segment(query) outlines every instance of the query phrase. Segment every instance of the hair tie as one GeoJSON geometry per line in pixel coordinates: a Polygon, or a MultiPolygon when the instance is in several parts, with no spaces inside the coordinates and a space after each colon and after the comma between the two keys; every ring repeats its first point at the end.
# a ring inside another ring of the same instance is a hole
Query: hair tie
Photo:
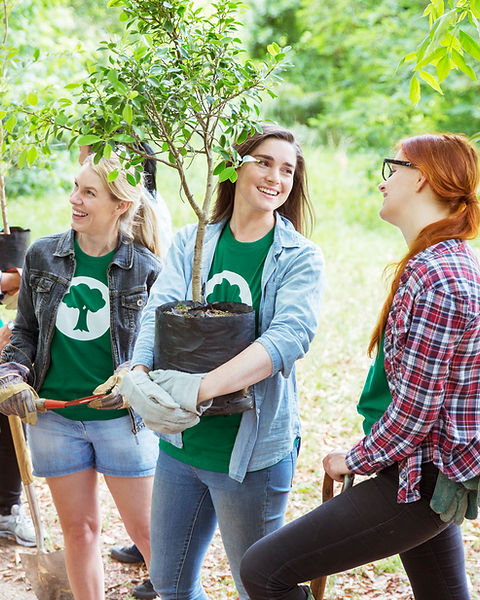
{"type": "Polygon", "coordinates": [[[463,200],[465,204],[469,205],[470,204],[474,203],[478,203],[478,198],[476,192],[472,192],[470,193],[465,195],[463,200]]]}

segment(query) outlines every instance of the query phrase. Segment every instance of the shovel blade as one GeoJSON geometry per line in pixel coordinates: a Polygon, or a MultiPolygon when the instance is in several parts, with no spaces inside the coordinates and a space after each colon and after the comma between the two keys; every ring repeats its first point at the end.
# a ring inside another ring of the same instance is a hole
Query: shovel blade
{"type": "Polygon", "coordinates": [[[74,596],[71,590],[66,571],[64,554],[63,550],[50,553],[21,554],[21,562],[24,567],[26,576],[35,594],[39,600],[73,600],[74,596]]]}

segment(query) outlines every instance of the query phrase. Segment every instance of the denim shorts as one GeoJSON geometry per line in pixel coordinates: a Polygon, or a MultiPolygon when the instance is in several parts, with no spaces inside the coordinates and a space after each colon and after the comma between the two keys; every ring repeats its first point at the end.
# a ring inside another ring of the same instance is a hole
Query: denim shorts
{"type": "Polygon", "coordinates": [[[52,411],[48,411],[44,414],[38,413],[38,423],[34,426],[28,426],[27,436],[31,451],[34,475],[41,477],[53,477],[67,475],[91,468],[102,474],[119,477],[144,477],[154,475],[158,454],[158,439],[155,433],[145,426],[138,415],[135,415],[137,434],[132,433],[132,421],[129,415],[117,419],[93,421],[76,421],[68,419],[52,411]]]}

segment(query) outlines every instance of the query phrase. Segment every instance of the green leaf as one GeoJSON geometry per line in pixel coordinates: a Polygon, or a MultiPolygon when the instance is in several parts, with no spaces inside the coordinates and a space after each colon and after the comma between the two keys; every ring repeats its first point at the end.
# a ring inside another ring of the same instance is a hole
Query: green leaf
{"type": "Polygon", "coordinates": [[[5,125],[5,129],[10,133],[12,133],[13,129],[15,126],[17,122],[16,116],[12,114],[6,122],[5,125]]]}
{"type": "Polygon", "coordinates": [[[402,62],[409,62],[416,59],[417,53],[415,52],[411,52],[409,53],[403,57],[402,62]]]}
{"type": "Polygon", "coordinates": [[[125,86],[118,80],[118,76],[116,72],[113,70],[109,70],[107,76],[107,78],[110,82],[116,91],[120,93],[126,93],[127,90],[125,86]]]}
{"type": "Polygon", "coordinates": [[[108,143],[104,146],[103,153],[104,158],[109,159],[111,156],[112,150],[112,146],[108,143]]]}
{"type": "Polygon", "coordinates": [[[21,169],[25,166],[27,159],[28,150],[25,147],[20,154],[17,163],[19,168],[21,169]]]}
{"type": "Polygon", "coordinates": [[[115,141],[122,143],[132,143],[135,141],[134,138],[127,134],[115,134],[112,139],[115,141]]]}
{"type": "Polygon", "coordinates": [[[130,185],[135,186],[137,185],[137,182],[135,178],[132,174],[128,172],[126,175],[126,178],[130,185]]]}
{"type": "Polygon", "coordinates": [[[474,81],[478,81],[477,80],[475,73],[471,67],[467,65],[463,57],[459,52],[452,48],[452,59],[455,65],[463,72],[474,81]]]}
{"type": "Polygon", "coordinates": [[[6,111],[0,110],[0,120],[1,120],[5,117],[7,113],[6,111]]]}
{"type": "Polygon", "coordinates": [[[231,177],[235,174],[236,176],[236,172],[234,166],[230,166],[226,168],[222,170],[222,171],[219,175],[219,182],[222,182],[227,180],[228,179],[232,180],[231,179],[231,177]]]}
{"type": "Polygon", "coordinates": [[[475,59],[480,60],[480,44],[469,35],[462,30],[459,30],[459,40],[461,44],[463,49],[475,59]]]}
{"type": "Polygon", "coordinates": [[[452,68],[453,64],[449,55],[448,54],[442,58],[436,65],[437,77],[439,83],[445,80],[452,68]]]}
{"type": "Polygon", "coordinates": [[[109,182],[113,181],[118,178],[119,173],[118,169],[115,169],[109,173],[107,177],[107,179],[109,182]]]}
{"type": "Polygon", "coordinates": [[[38,60],[38,59],[40,55],[40,51],[37,47],[34,51],[33,56],[35,61],[38,60]]]}
{"type": "Polygon", "coordinates": [[[473,14],[476,18],[480,18],[480,0],[471,0],[470,5],[471,10],[473,14]]]}
{"type": "Polygon", "coordinates": [[[411,80],[410,83],[410,94],[409,94],[412,104],[416,105],[419,101],[421,96],[420,89],[420,84],[418,78],[414,75],[411,80]]]}
{"type": "Polygon", "coordinates": [[[125,121],[129,124],[131,124],[133,119],[133,112],[132,107],[128,104],[126,104],[122,112],[122,115],[125,121]]]}
{"type": "Polygon", "coordinates": [[[97,142],[101,141],[101,139],[99,136],[92,134],[88,134],[86,135],[80,136],[77,141],[79,145],[91,145],[97,142]]]}
{"type": "Polygon", "coordinates": [[[278,45],[274,41],[273,43],[268,45],[267,48],[267,52],[273,57],[274,57],[279,53],[280,49],[278,45]]]}
{"type": "Polygon", "coordinates": [[[34,163],[38,155],[37,150],[35,146],[32,146],[28,151],[27,155],[27,159],[30,166],[34,163]]]}
{"type": "Polygon", "coordinates": [[[244,129],[239,136],[237,140],[237,144],[242,144],[247,138],[249,134],[249,129],[244,129]]]}
{"type": "Polygon", "coordinates": [[[213,172],[213,175],[216,176],[220,174],[226,167],[226,165],[225,161],[220,161],[222,162],[218,163],[213,172]]]}
{"type": "Polygon", "coordinates": [[[83,84],[79,83],[70,83],[66,85],[65,84],[64,89],[74,89],[81,86],[83,84]]]}
{"type": "Polygon", "coordinates": [[[38,102],[38,97],[36,93],[34,92],[30,92],[27,96],[27,100],[30,105],[36,105],[38,102]]]}
{"type": "Polygon", "coordinates": [[[431,87],[438,92],[443,95],[443,92],[435,77],[430,73],[426,71],[420,70],[419,73],[420,77],[431,87]]]}

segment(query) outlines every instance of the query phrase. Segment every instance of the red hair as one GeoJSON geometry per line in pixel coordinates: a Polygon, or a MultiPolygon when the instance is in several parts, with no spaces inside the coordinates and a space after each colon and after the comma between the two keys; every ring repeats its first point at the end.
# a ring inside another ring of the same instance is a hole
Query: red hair
{"type": "Polygon", "coordinates": [[[392,284],[369,343],[368,351],[371,356],[380,341],[386,324],[393,298],[398,288],[400,279],[409,260],[430,246],[448,239],[457,238],[465,240],[476,238],[480,223],[480,210],[477,193],[480,178],[478,153],[466,137],[452,134],[442,134],[440,135],[423,135],[401,140],[397,145],[408,161],[412,162],[424,175],[438,200],[449,208],[449,216],[426,226],[414,240],[407,253],[394,267],[392,284]]]}

